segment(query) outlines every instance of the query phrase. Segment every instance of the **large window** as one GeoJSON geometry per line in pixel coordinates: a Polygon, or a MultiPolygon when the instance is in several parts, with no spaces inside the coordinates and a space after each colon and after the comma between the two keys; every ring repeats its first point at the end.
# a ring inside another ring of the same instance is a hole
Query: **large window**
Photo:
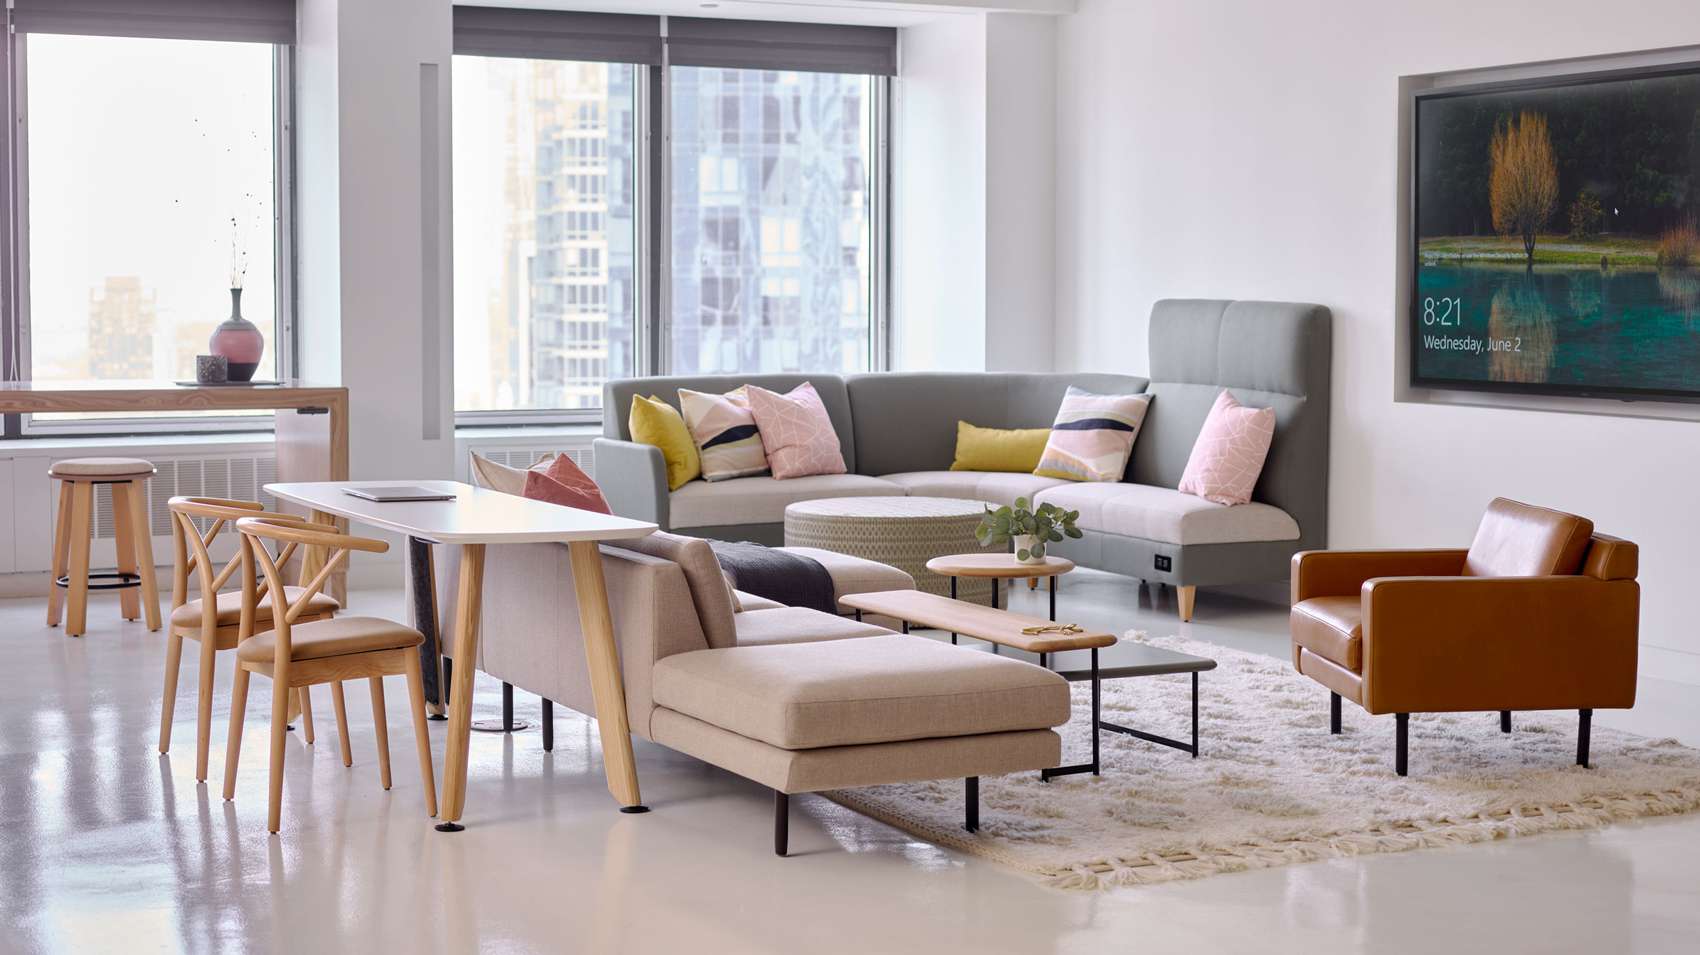
{"type": "Polygon", "coordinates": [[[871,368],[873,343],[870,235],[872,77],[834,73],[679,67],[671,69],[671,142],[672,146],[670,371],[677,374],[804,371],[861,372],[871,368]]]}
{"type": "Polygon", "coordinates": [[[454,232],[456,408],[469,413],[598,408],[604,380],[634,374],[635,289],[634,172],[635,67],[627,64],[456,56],[453,71],[455,228],[454,232]]]}
{"type": "Polygon", "coordinates": [[[886,30],[829,26],[651,17],[456,7],[453,109],[456,407],[463,422],[549,421],[599,417],[602,387],[610,378],[661,373],[855,372],[881,368],[884,100],[895,63],[895,33],[886,30]]]}

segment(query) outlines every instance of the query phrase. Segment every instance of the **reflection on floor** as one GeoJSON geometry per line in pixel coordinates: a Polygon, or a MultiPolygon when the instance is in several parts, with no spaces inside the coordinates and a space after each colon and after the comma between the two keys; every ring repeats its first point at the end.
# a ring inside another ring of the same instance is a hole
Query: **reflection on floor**
{"type": "MultiPolygon", "coordinates": [[[[282,836],[265,833],[267,688],[254,690],[236,801],[219,798],[231,669],[220,661],[210,788],[194,782],[194,649],[187,649],[171,756],[155,752],[164,638],[116,620],[115,598],[95,599],[88,637],[76,641],[43,626],[41,601],[0,600],[7,672],[0,689],[0,951],[486,951],[903,952],[1334,951],[1693,951],[1700,936],[1700,818],[1681,818],[1466,848],[1347,860],[1091,895],[1050,891],[1006,870],[924,844],[812,796],[793,800],[792,859],[770,854],[770,798],[764,789],[648,743],[637,746],[648,816],[620,815],[604,787],[593,724],[558,707],[555,752],[541,752],[536,699],[520,693],[518,710],[535,728],[509,736],[474,734],[465,833],[436,834],[423,814],[399,680],[389,691],[395,789],[380,790],[365,690],[350,691],[355,767],[345,770],[338,759],[327,690],[316,689],[317,745],[290,736],[282,836]]],[[[1175,622],[1172,590],[1143,590],[1125,578],[1080,571],[1063,581],[1061,618],[1090,625],[1181,634],[1259,652],[1286,654],[1285,612],[1278,604],[1204,591],[1192,625],[1175,622]]],[[[1634,714],[1601,713],[1600,722],[1700,743],[1700,691],[1647,679],[1634,714]]],[[[356,611],[399,615],[400,593],[357,593],[356,611]]],[[[477,717],[497,715],[500,685],[480,677],[477,717]]],[[[1043,613],[1042,595],[1016,588],[1015,607],[1043,613]]],[[[439,769],[444,723],[432,723],[439,769]]],[[[1151,759],[1186,758],[1154,747],[1151,759]]]]}

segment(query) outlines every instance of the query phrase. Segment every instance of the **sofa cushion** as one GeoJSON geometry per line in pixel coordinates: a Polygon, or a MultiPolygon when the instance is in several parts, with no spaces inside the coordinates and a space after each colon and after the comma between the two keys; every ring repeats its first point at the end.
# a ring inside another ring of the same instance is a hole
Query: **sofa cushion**
{"type": "Polygon", "coordinates": [[[805,382],[783,395],[757,386],[748,387],[750,408],[758,427],[770,470],[776,479],[791,479],[814,475],[842,474],[848,471],[831,419],[812,384],[805,382]]]}
{"type": "MultiPolygon", "coordinates": [[[[712,482],[760,474],[768,471],[768,464],[758,428],[749,405],[747,387],[740,387],[726,394],[708,394],[682,388],[677,391],[683,418],[699,451],[700,472],[705,480],[712,482]]],[[[634,405],[643,397],[639,395],[633,397],[634,405]]]]}
{"type": "Polygon", "coordinates": [[[607,546],[636,552],[671,561],[680,567],[688,584],[703,633],[710,647],[732,647],[737,642],[733,619],[735,608],[733,592],[709,543],[702,539],[659,531],[644,538],[609,542],[607,546]]]}
{"type": "Polygon", "coordinates": [[[1300,537],[1300,528],[1290,515],[1271,505],[1256,503],[1231,506],[1219,504],[1169,488],[1119,482],[1070,484],[1039,492],[1036,500],[1081,513],[1077,525],[1083,530],[1116,534],[1181,545],[1294,540],[1300,537]]]}
{"type": "Polygon", "coordinates": [[[831,497],[903,495],[902,489],[888,480],[855,474],[814,475],[782,481],[766,475],[715,482],[692,482],[671,494],[670,523],[675,528],[705,527],[746,524],[783,523],[785,506],[795,502],[831,497]]]}
{"type": "Polygon", "coordinates": [[[1030,500],[1042,490],[1072,483],[1064,480],[1028,474],[970,471],[920,471],[883,475],[883,479],[902,486],[910,496],[960,498],[981,500],[1000,505],[1012,505],[1017,497],[1026,497],[1030,500]]]}
{"type": "Polygon", "coordinates": [[[1144,394],[1099,395],[1070,386],[1058,412],[1042,457],[1033,473],[1045,476],[1088,482],[1116,482],[1124,476],[1131,452],[1151,403],[1151,396],[1144,394]]]}
{"type": "Polygon", "coordinates": [[[768,598],[742,591],[734,590],[734,606],[737,613],[769,609],[780,608],[785,605],[768,598]]]}
{"type": "Polygon", "coordinates": [[[1061,676],[1027,663],[912,636],[892,635],[820,642],[712,649],[670,656],[654,667],[654,693],[657,704],[746,737],[785,749],[800,749],[1050,728],[1069,719],[1069,688],[1061,676]]]}
{"type": "Polygon", "coordinates": [[[801,607],[780,607],[769,609],[753,609],[737,614],[734,619],[739,647],[795,643],[803,643],[862,637],[890,635],[894,632],[884,627],[801,607]]]}
{"type": "Polygon", "coordinates": [[[782,551],[811,559],[821,564],[832,578],[835,600],[852,594],[914,589],[915,581],[912,575],[896,567],[859,557],[818,548],[800,547],[779,547],[782,551]]]}
{"type": "Polygon", "coordinates": [[[1580,573],[1591,542],[1593,525],[1590,520],[1563,512],[1525,504],[1503,498],[1495,498],[1484,514],[1465,560],[1463,571],[1464,576],[1523,576],[1572,575],[1580,573]]]}
{"type": "Polygon", "coordinates": [[[1358,595],[1310,598],[1293,606],[1290,617],[1292,637],[1295,643],[1328,660],[1355,672],[1362,672],[1362,601],[1358,595]]]}

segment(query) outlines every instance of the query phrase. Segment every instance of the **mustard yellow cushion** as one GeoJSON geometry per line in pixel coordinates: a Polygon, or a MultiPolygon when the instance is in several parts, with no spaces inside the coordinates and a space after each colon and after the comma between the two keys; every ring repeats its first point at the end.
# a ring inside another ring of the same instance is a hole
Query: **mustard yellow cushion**
{"type": "Polygon", "coordinates": [[[660,448],[665,458],[669,490],[676,490],[702,474],[698,449],[679,411],[659,398],[638,396],[633,398],[629,416],[629,428],[634,441],[660,448]]]}
{"type": "Polygon", "coordinates": [[[1025,429],[1001,429],[983,428],[959,420],[954,462],[950,469],[954,471],[1015,472],[1030,473],[1037,467],[1043,455],[1050,432],[1048,428],[1025,429]]]}

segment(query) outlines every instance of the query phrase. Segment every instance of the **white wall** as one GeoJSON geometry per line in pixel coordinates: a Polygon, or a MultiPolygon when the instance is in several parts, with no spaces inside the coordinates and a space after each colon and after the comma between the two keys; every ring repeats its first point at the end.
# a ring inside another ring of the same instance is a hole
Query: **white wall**
{"type": "Polygon", "coordinates": [[[1144,372],[1145,317],[1157,297],[1190,296],[1316,300],[1335,313],[1331,541],[1334,546],[1454,544],[1468,540],[1484,503],[1499,494],[1587,514],[1604,530],[1641,544],[1643,674],[1700,683],[1700,509],[1693,501],[1690,476],[1700,472],[1700,424],[1394,402],[1394,338],[1402,320],[1395,307],[1399,76],[1700,44],[1700,6],[1689,0],[1639,0],[1632,8],[1569,0],[1377,0],[1315,0],[1288,3],[1082,0],[1079,13],[1058,23],[1057,294],[1059,367],[1144,372]]]}
{"type": "Polygon", "coordinates": [[[299,283],[303,378],[344,383],[351,393],[351,473],[356,479],[453,475],[451,281],[449,198],[449,72],[452,38],[450,0],[301,0],[297,68],[299,283]],[[438,172],[435,191],[440,211],[434,255],[428,266],[423,251],[421,63],[437,64],[438,172]],[[434,321],[428,316],[426,282],[432,281],[439,309],[434,321]],[[434,375],[439,387],[427,398],[424,380],[434,375]]]}
{"type": "Polygon", "coordinates": [[[1056,16],[993,13],[986,17],[987,78],[986,83],[986,227],[985,370],[1049,370],[1053,365],[1055,200],[1056,16]]]}

